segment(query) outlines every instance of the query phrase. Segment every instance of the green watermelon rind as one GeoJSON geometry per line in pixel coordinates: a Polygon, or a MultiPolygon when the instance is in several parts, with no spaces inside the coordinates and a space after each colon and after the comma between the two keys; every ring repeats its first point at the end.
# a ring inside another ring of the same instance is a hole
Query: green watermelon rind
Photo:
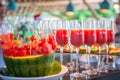
{"type": "Polygon", "coordinates": [[[53,51],[52,53],[46,56],[41,55],[39,56],[21,57],[23,58],[17,57],[10,57],[4,56],[4,60],[10,74],[10,76],[21,77],[39,77],[48,75],[48,73],[49,73],[52,66],[55,58],[54,59],[54,54],[55,54],[53,51]]]}

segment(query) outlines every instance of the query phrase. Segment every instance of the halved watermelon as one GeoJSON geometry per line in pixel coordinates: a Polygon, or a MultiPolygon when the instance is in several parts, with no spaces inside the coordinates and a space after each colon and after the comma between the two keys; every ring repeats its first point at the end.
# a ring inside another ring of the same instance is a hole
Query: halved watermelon
{"type": "Polygon", "coordinates": [[[16,57],[4,56],[4,60],[8,69],[9,72],[11,76],[22,77],[37,77],[49,75],[47,74],[49,73],[54,61],[54,52],[50,53],[52,54],[46,55],[40,55],[32,56],[20,57],[16,57]]]}

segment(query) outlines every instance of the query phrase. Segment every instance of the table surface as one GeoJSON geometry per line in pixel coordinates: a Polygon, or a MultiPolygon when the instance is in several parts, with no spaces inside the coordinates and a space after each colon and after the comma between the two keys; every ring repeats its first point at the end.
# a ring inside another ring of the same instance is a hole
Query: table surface
{"type": "MultiPolygon", "coordinates": [[[[117,74],[120,74],[120,71],[118,72],[111,72],[110,74],[102,75],[98,76],[100,77],[95,76],[94,79],[90,79],[92,80],[102,80],[103,78],[102,77],[106,78],[111,77],[112,74],[113,77],[119,78],[118,80],[120,79],[120,76],[120,75],[117,74]],[[113,76],[112,73],[115,73],[115,75],[113,76]],[[99,79],[99,78],[100,78],[101,79],[99,79]]],[[[66,54],[65,52],[64,56],[63,60],[64,58],[64,65],[66,65],[66,63],[70,62],[70,54],[66,54]]],[[[4,61],[2,56],[2,52],[0,48],[0,67],[5,66],[4,61]]],[[[70,80],[69,74],[66,74],[63,79],[64,80],[70,80]]],[[[59,60],[59,54],[56,54],[56,60],[59,60]]],[[[72,56],[74,60],[76,57],[76,55],[74,54],[72,56]]],[[[84,80],[86,79],[81,79],[84,80]]],[[[104,80],[106,80],[105,78],[104,80]]],[[[115,80],[117,80],[116,78],[115,80]]],[[[0,78],[0,80],[1,80],[1,79],[0,78]]],[[[111,80],[111,79],[110,78],[110,80],[111,80]]]]}

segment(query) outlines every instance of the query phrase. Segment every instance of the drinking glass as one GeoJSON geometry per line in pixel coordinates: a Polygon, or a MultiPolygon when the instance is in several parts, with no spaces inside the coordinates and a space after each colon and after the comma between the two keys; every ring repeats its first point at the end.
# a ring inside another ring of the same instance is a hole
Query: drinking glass
{"type": "Polygon", "coordinates": [[[96,36],[96,42],[98,45],[99,54],[98,57],[98,72],[106,72],[106,70],[102,70],[101,61],[101,49],[102,45],[104,45],[107,41],[107,31],[106,24],[106,20],[102,19],[99,20],[95,22],[97,22],[96,29],[96,34],[97,38],[96,36]]]}
{"type": "Polygon", "coordinates": [[[36,30],[40,37],[43,36],[47,37],[49,34],[53,34],[55,36],[56,22],[56,20],[39,20],[41,21],[37,20],[36,23],[36,28],[34,28],[38,30],[36,30]]]}
{"type": "Polygon", "coordinates": [[[89,75],[93,75],[96,74],[92,71],[91,67],[92,68],[90,63],[91,59],[90,57],[91,51],[91,47],[95,42],[96,44],[96,24],[94,19],[89,19],[85,21],[84,22],[84,42],[87,46],[88,60],[88,69],[87,74],[89,75]]]}
{"type": "Polygon", "coordinates": [[[109,54],[110,48],[109,47],[114,40],[115,36],[114,38],[114,21],[106,19],[107,31],[107,36],[106,49],[106,66],[108,70],[113,67],[111,65],[110,67],[109,60],[109,54]]]}
{"type": "Polygon", "coordinates": [[[77,20],[72,21],[70,22],[72,23],[70,27],[71,27],[70,34],[70,41],[72,45],[76,47],[76,71],[79,71],[78,65],[79,67],[78,63],[79,53],[79,47],[84,44],[84,33],[83,26],[80,26],[80,25],[77,20]]]}
{"type": "Polygon", "coordinates": [[[58,20],[57,23],[56,30],[55,35],[56,33],[56,40],[58,45],[60,45],[60,61],[62,65],[63,63],[63,50],[64,46],[68,44],[68,30],[67,21],[65,20],[58,20]]]}
{"type": "Polygon", "coordinates": [[[71,23],[70,28],[70,43],[74,46],[76,47],[76,75],[80,74],[79,73],[79,63],[78,65],[79,62],[78,61],[80,56],[79,53],[79,47],[84,44],[84,31],[83,26],[81,26],[79,22],[76,20],[74,20],[69,23],[71,23]]]}

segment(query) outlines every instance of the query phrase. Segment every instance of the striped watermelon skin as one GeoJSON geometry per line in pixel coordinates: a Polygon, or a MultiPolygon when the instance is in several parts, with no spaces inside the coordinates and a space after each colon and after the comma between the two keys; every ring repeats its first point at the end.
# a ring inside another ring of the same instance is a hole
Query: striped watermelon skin
{"type": "Polygon", "coordinates": [[[17,57],[13,58],[15,57],[10,57],[4,56],[4,60],[9,72],[11,76],[20,77],[39,77],[48,75],[48,73],[49,73],[55,58],[54,54],[55,54],[54,52],[46,56],[41,55],[39,56],[21,57],[23,58],[18,57],[17,59],[17,57]]]}

